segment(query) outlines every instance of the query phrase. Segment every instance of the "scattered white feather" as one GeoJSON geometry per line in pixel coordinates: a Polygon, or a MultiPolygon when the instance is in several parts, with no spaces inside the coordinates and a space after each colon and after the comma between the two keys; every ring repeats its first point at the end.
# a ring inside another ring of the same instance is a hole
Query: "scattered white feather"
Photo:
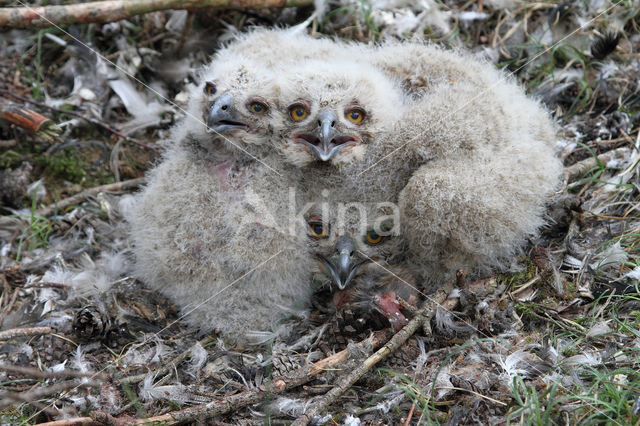
{"type": "Polygon", "coordinates": [[[359,418],[355,417],[350,414],[348,414],[345,419],[343,425],[346,426],[358,426],[361,424],[361,420],[359,418]]]}
{"type": "Polygon", "coordinates": [[[55,302],[61,298],[60,294],[52,288],[44,288],[39,291],[38,297],[38,301],[43,304],[43,310],[40,316],[43,316],[48,313],[54,310],[55,306],[55,302]]]}
{"type": "Polygon", "coordinates": [[[608,334],[612,332],[612,329],[608,326],[607,321],[603,321],[596,324],[592,326],[586,334],[587,337],[595,337],[604,335],[608,334]]]}
{"type": "Polygon", "coordinates": [[[207,361],[208,356],[207,352],[198,341],[191,349],[191,356],[189,360],[188,366],[186,370],[189,375],[194,376],[200,371],[207,361]]]}
{"type": "Polygon", "coordinates": [[[169,106],[158,102],[152,99],[148,99],[146,93],[138,92],[133,85],[128,80],[122,79],[109,80],[109,85],[120,98],[127,110],[134,118],[122,126],[122,131],[127,135],[146,128],[159,125],[162,121],[162,115],[173,109],[169,106]]]}
{"type": "Polygon", "coordinates": [[[58,364],[56,364],[48,368],[47,370],[55,373],[64,371],[65,370],[65,366],[68,360],[64,360],[64,361],[58,364]]]}
{"type": "Polygon", "coordinates": [[[308,407],[310,401],[302,402],[298,399],[294,398],[282,397],[277,399],[273,405],[274,410],[279,413],[291,417],[298,417],[304,413],[308,407]]]}
{"type": "Polygon", "coordinates": [[[26,195],[31,199],[33,199],[34,193],[37,202],[41,201],[46,197],[47,193],[45,185],[43,185],[43,179],[39,179],[28,186],[26,190],[26,195]]]}
{"type": "Polygon", "coordinates": [[[627,272],[624,276],[624,278],[630,278],[633,280],[640,280],[640,266],[636,266],[632,271],[627,272]]]}
{"type": "Polygon", "coordinates": [[[505,357],[501,356],[498,363],[503,370],[500,377],[507,386],[511,385],[514,377],[519,376],[525,378],[529,376],[530,374],[529,370],[523,367],[524,362],[526,362],[529,354],[524,350],[518,350],[505,357]]]}
{"type": "Polygon", "coordinates": [[[596,352],[590,351],[586,351],[579,354],[562,360],[562,364],[569,367],[573,367],[592,366],[601,364],[602,359],[600,354],[596,352]]]}
{"type": "Polygon", "coordinates": [[[628,260],[628,254],[621,245],[620,241],[619,241],[609,247],[604,251],[596,255],[596,262],[592,263],[592,267],[597,270],[604,267],[615,268],[619,267],[620,265],[628,260]]]}
{"type": "Polygon", "coordinates": [[[462,24],[467,27],[475,21],[483,21],[487,19],[490,15],[486,13],[482,12],[472,11],[465,11],[458,13],[458,17],[462,24]]]}
{"type": "MultiPolygon", "coordinates": [[[[453,391],[453,385],[451,381],[451,365],[447,365],[439,369],[435,384],[435,400],[440,400],[453,391]]],[[[424,394],[431,395],[434,385],[433,380],[432,379],[424,388],[424,394]]]]}
{"type": "MultiPolygon", "coordinates": [[[[83,345],[79,345],[76,350],[73,354],[71,360],[70,367],[77,371],[81,373],[87,374],[91,371],[90,364],[86,359],[82,346],[83,345]]],[[[83,384],[89,381],[89,377],[84,377],[82,380],[83,384]]]]}
{"type": "Polygon", "coordinates": [[[48,282],[60,284],[70,285],[72,284],[72,280],[75,274],[71,271],[58,265],[54,265],[52,269],[46,271],[42,279],[43,282],[48,282]]]}

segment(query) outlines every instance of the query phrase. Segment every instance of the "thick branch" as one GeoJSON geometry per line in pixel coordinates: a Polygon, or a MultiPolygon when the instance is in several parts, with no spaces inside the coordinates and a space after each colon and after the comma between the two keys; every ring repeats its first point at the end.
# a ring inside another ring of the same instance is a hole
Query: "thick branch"
{"type": "Polygon", "coordinates": [[[138,0],[134,1],[114,0],[83,3],[61,6],[6,8],[0,8],[0,27],[11,28],[24,28],[62,26],[75,23],[104,23],[127,19],[133,16],[161,10],[174,9],[186,9],[191,10],[204,7],[211,7],[225,9],[254,9],[258,8],[306,6],[312,4],[312,0],[168,0],[138,0]]]}
{"type": "Polygon", "coordinates": [[[0,118],[36,134],[48,142],[54,142],[63,131],[50,119],[37,112],[25,108],[25,107],[9,102],[0,97],[0,118]]]}

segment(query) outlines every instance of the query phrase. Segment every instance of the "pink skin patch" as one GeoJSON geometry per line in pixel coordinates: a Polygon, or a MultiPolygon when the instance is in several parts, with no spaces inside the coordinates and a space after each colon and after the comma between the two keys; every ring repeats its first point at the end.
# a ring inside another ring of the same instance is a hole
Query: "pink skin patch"
{"type": "Polygon", "coordinates": [[[389,321],[395,332],[397,332],[405,326],[408,322],[405,316],[401,313],[399,304],[398,304],[395,292],[391,291],[383,296],[376,296],[375,301],[382,313],[389,321]]]}
{"type": "Polygon", "coordinates": [[[338,291],[334,293],[333,298],[333,302],[334,306],[338,308],[350,302],[352,298],[352,296],[349,291],[344,290],[342,291],[338,291]]]}
{"type": "Polygon", "coordinates": [[[220,182],[220,185],[223,190],[227,191],[231,189],[229,182],[229,173],[232,166],[233,162],[229,161],[214,165],[210,170],[210,174],[220,182]]]}

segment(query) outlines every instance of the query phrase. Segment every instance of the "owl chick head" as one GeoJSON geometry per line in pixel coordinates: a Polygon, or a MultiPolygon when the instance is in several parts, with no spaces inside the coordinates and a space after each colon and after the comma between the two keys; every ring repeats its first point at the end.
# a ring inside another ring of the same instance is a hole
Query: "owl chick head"
{"type": "Polygon", "coordinates": [[[217,57],[202,73],[201,80],[190,101],[189,112],[196,117],[201,119],[200,137],[206,140],[221,140],[227,143],[230,148],[251,152],[263,145],[273,133],[275,104],[279,90],[271,71],[240,55],[236,54],[227,48],[219,53],[217,57]]]}
{"type": "Polygon", "coordinates": [[[402,92],[393,80],[369,65],[355,61],[336,60],[332,61],[308,61],[304,65],[288,69],[283,79],[279,102],[283,119],[282,131],[274,139],[278,151],[292,164],[304,166],[316,161],[329,162],[335,165],[358,161],[367,155],[367,149],[378,133],[391,129],[402,111],[402,92]]]}
{"type": "Polygon", "coordinates": [[[316,261],[314,276],[327,283],[336,285],[339,289],[343,289],[368,268],[393,264],[402,258],[404,243],[399,233],[400,214],[396,206],[391,203],[357,203],[317,203],[305,214],[310,252],[316,261]]]}

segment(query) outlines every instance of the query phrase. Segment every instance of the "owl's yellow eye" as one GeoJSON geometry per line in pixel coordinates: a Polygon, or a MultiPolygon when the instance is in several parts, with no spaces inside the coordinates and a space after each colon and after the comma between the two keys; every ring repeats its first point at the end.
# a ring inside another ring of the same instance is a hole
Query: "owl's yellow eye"
{"type": "Polygon", "coordinates": [[[248,109],[252,112],[260,115],[265,113],[268,111],[268,107],[265,103],[257,101],[254,101],[248,105],[248,109]]]}
{"type": "Polygon", "coordinates": [[[324,222],[318,221],[310,221],[309,224],[311,236],[315,238],[325,238],[328,234],[328,226],[323,223],[324,222]]]}
{"type": "Polygon", "coordinates": [[[305,105],[301,104],[295,104],[289,107],[289,113],[291,118],[295,121],[300,121],[304,119],[308,116],[309,112],[307,107],[305,105]]]}
{"type": "Polygon", "coordinates": [[[371,230],[369,231],[368,231],[365,237],[365,242],[366,240],[367,244],[373,245],[377,245],[378,244],[383,240],[383,236],[379,235],[375,231],[371,230]]]}
{"type": "Polygon", "coordinates": [[[217,92],[217,88],[214,82],[206,82],[204,88],[204,93],[208,95],[213,95],[217,92]]]}
{"type": "Polygon", "coordinates": [[[356,107],[348,109],[345,112],[345,116],[347,120],[355,124],[360,124],[364,119],[366,115],[364,111],[360,108],[356,107]]]}

